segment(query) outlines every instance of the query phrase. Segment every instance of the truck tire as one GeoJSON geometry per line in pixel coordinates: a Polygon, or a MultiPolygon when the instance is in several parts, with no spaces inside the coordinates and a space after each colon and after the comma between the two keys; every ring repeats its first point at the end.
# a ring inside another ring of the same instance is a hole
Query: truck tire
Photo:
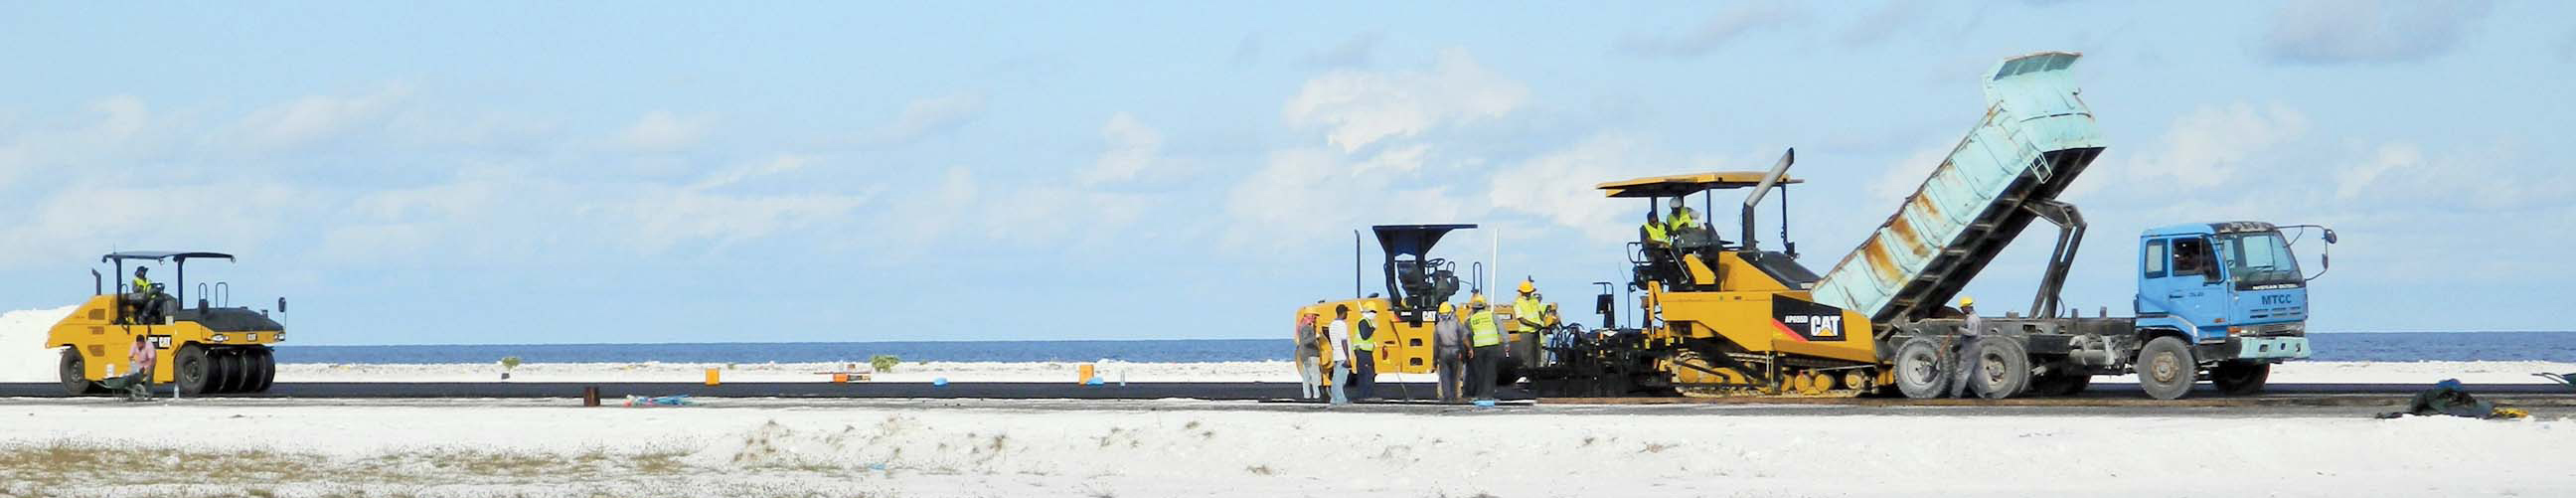
{"type": "Polygon", "coordinates": [[[1939,342],[1931,338],[1918,336],[1907,340],[1899,347],[1894,358],[1895,378],[1899,391],[1909,398],[1924,399],[1940,397],[1945,395],[1951,375],[1947,370],[1939,342]]]}
{"type": "Polygon", "coordinates": [[[61,382],[68,395],[77,396],[105,393],[106,389],[97,383],[86,378],[86,369],[85,360],[75,347],[62,348],[62,356],[58,369],[61,382]]]}
{"type": "Polygon", "coordinates": [[[181,348],[175,363],[175,377],[181,392],[186,395],[198,395],[207,393],[213,385],[214,363],[205,347],[199,345],[191,344],[181,348]]]}
{"type": "Polygon", "coordinates": [[[2197,364],[2190,347],[2181,339],[2169,335],[2150,340],[2139,352],[2135,366],[2140,387],[2152,398],[2164,400],[2180,399],[2187,395],[2196,380],[2197,364]]]}
{"type": "Polygon", "coordinates": [[[2223,361],[2211,370],[2211,381],[2222,393],[2232,396],[2254,395],[2260,393],[2267,382],[2271,364],[2267,362],[2255,361],[2223,361]]]}
{"type": "Polygon", "coordinates": [[[2032,368],[2025,348],[2017,341],[2005,338],[1988,338],[1978,341],[1978,352],[1968,359],[1982,363],[1977,376],[1970,379],[1971,387],[1985,399],[2004,399],[2021,394],[2030,384],[2032,368]]]}
{"type": "Polygon", "coordinates": [[[2080,393],[2088,388],[2093,375],[2083,372],[2070,372],[2053,368],[2050,373],[2033,376],[2030,392],[2034,395],[2051,397],[2070,396],[2080,393]]]}

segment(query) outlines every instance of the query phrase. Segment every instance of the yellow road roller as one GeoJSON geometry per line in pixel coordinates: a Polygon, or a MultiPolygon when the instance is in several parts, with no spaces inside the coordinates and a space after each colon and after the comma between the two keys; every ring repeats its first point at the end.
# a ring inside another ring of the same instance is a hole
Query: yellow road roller
{"type": "Polygon", "coordinates": [[[201,252],[132,251],[103,255],[101,263],[109,266],[118,278],[104,279],[93,269],[93,296],[51,328],[45,346],[60,349],[59,375],[65,390],[74,396],[107,392],[101,381],[130,375],[136,371],[132,351],[139,337],[157,356],[151,372],[152,383],[175,383],[183,394],[257,393],[266,391],[275,379],[271,345],[284,341],[284,327],[279,320],[286,312],[287,300],[279,298],[273,311],[231,306],[229,282],[199,282],[191,295],[185,269],[191,260],[235,260],[230,254],[201,252]],[[151,281],[147,271],[154,266],[171,266],[175,287],[151,281]],[[129,263],[139,270],[130,280],[124,278],[129,263]]]}

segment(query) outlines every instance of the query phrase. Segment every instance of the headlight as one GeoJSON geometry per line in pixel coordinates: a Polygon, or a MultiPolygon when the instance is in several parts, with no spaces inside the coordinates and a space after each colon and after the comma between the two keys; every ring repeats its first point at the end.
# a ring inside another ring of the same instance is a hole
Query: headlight
{"type": "Polygon", "coordinates": [[[280,331],[273,335],[273,340],[282,342],[284,339],[284,332],[280,331]]]}
{"type": "Polygon", "coordinates": [[[246,334],[246,341],[253,342],[259,341],[259,333],[253,332],[246,334]]]}
{"type": "Polygon", "coordinates": [[[227,341],[227,336],[223,334],[215,334],[210,337],[211,341],[216,342],[223,342],[227,341]]]}

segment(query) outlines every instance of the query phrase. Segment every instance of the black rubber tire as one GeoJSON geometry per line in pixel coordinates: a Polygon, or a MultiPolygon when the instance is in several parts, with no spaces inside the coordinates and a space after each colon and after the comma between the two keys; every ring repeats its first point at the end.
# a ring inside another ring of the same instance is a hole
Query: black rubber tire
{"type": "Polygon", "coordinates": [[[2020,342],[2009,338],[1994,337],[1978,340],[1978,353],[1969,359],[1984,363],[1977,376],[1970,379],[1971,386],[1976,393],[1987,399],[2004,399],[2022,394],[2030,385],[2032,367],[2025,348],[2020,342]]]}
{"type": "Polygon", "coordinates": [[[104,393],[108,391],[96,382],[86,378],[85,358],[73,347],[62,348],[62,357],[58,366],[59,379],[68,395],[78,396],[104,393]]]}
{"type": "Polygon", "coordinates": [[[1945,396],[1952,374],[1942,366],[1947,364],[1938,341],[1928,337],[1914,337],[1904,342],[1898,349],[1894,357],[1895,379],[1898,390],[1908,398],[1923,399],[1945,396]]]}
{"type": "Polygon", "coordinates": [[[2242,396],[2259,394],[2265,388],[2272,363],[2257,361],[2223,361],[2211,369],[2210,376],[2212,382],[2222,393],[2232,396],[2242,396]]]}
{"type": "Polygon", "coordinates": [[[2051,373],[2033,376],[2029,393],[2036,396],[2053,397],[2071,396],[2082,392],[2089,387],[2092,375],[2081,372],[2052,371],[2051,373]]]}
{"type": "Polygon", "coordinates": [[[2195,382],[2198,368],[2190,346],[2181,339],[2171,336],[2162,336],[2149,341],[2141,350],[2135,365],[2139,386],[2152,398],[2164,400],[2180,399],[2188,395],[2195,382]]]}
{"type": "Polygon", "coordinates": [[[237,392],[247,374],[242,355],[237,349],[225,348],[212,351],[212,356],[216,369],[212,394],[225,394],[237,392]]]}
{"type": "Polygon", "coordinates": [[[181,348],[174,364],[175,372],[174,377],[182,394],[189,395],[206,394],[210,388],[215,387],[213,376],[215,367],[213,359],[205,347],[191,344],[181,348]]]}
{"type": "Polygon", "coordinates": [[[254,380],[250,386],[246,388],[244,392],[264,393],[273,385],[275,368],[272,349],[265,347],[251,349],[253,361],[254,380]]]}

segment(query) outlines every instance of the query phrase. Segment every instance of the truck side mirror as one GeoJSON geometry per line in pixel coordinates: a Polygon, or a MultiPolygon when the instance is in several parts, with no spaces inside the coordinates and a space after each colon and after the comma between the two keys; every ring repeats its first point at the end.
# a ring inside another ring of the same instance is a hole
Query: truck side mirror
{"type": "Polygon", "coordinates": [[[287,299],[280,297],[277,302],[277,311],[280,313],[287,313],[287,299]]]}
{"type": "Polygon", "coordinates": [[[2328,244],[2333,244],[2338,242],[2338,238],[2335,231],[2329,229],[2325,229],[2323,237],[2328,244]]]}

